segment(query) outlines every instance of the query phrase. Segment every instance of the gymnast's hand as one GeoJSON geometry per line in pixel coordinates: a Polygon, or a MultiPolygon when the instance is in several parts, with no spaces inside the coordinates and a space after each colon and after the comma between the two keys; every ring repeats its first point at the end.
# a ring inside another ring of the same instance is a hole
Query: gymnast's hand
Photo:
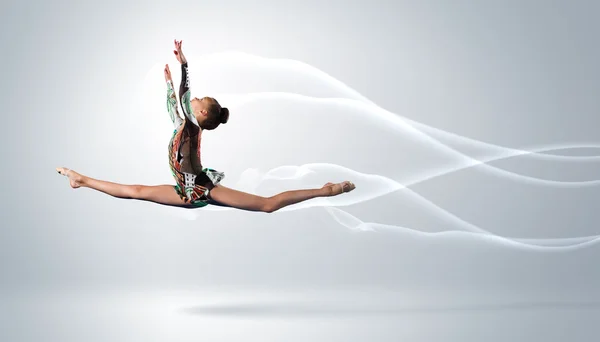
{"type": "Polygon", "coordinates": [[[174,42],[175,44],[175,48],[174,53],[177,59],[180,63],[180,64],[184,64],[187,63],[187,62],[184,55],[183,56],[182,47],[182,41],[179,41],[175,40],[174,42]]]}
{"type": "Polygon", "coordinates": [[[171,82],[172,84],[172,78],[171,74],[168,63],[165,67],[164,71],[165,81],[167,82],[171,82]]]}

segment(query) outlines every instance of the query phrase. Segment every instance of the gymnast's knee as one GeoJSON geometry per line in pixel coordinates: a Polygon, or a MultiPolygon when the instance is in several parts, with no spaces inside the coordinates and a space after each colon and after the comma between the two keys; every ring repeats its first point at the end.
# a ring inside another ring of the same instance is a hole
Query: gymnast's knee
{"type": "Polygon", "coordinates": [[[127,197],[133,199],[141,199],[145,196],[144,195],[145,186],[141,185],[130,185],[127,190],[127,197]]]}
{"type": "Polygon", "coordinates": [[[274,197],[269,197],[264,199],[262,205],[261,203],[260,211],[267,213],[272,213],[280,209],[280,204],[278,200],[274,197]]]}

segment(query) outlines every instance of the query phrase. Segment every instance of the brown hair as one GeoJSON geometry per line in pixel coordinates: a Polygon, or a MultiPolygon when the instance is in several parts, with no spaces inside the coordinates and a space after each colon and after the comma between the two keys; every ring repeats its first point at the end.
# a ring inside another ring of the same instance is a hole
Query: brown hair
{"type": "Polygon", "coordinates": [[[229,109],[225,107],[221,107],[217,100],[213,98],[207,97],[208,98],[203,98],[209,102],[207,108],[208,116],[206,120],[202,123],[203,129],[209,130],[213,130],[217,128],[221,124],[227,123],[229,116],[229,109]]]}

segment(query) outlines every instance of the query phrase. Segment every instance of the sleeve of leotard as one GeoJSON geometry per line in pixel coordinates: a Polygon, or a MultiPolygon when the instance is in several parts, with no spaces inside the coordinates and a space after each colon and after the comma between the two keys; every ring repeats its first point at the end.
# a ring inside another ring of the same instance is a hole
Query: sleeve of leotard
{"type": "Polygon", "coordinates": [[[181,105],[183,111],[184,117],[198,127],[199,125],[193,113],[191,105],[190,80],[189,79],[188,66],[187,62],[181,65],[182,73],[181,82],[179,90],[179,94],[181,105]]]}
{"type": "Polygon", "coordinates": [[[178,109],[177,99],[172,81],[167,81],[167,108],[171,119],[175,127],[177,128],[184,122],[180,115],[178,109]]]}

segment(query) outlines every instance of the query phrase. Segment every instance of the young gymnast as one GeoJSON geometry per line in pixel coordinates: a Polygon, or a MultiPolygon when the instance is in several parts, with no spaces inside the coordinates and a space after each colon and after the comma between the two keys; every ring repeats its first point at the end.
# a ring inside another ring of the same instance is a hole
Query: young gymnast
{"type": "Polygon", "coordinates": [[[179,99],[183,114],[183,119],[179,113],[177,99],[169,67],[165,66],[164,74],[167,87],[167,108],[175,128],[169,144],[169,163],[176,185],[159,185],[153,186],[120,184],[91,178],[64,167],[55,168],[58,173],[68,177],[72,188],[87,187],[119,198],[143,200],[165,205],[192,208],[204,207],[209,204],[224,206],[245,210],[270,213],[290,205],[318,197],[336,196],[354,190],[355,186],[351,181],[345,181],[337,184],[329,183],[320,188],[286,191],[270,197],[263,197],[231,189],[219,184],[224,177],[224,173],[202,166],[200,152],[202,132],[215,129],[229,120],[229,109],[221,106],[218,101],[211,97],[191,98],[188,64],[182,50],[182,42],[176,40],[174,53],[181,66],[182,77],[179,89],[179,99]]]}

